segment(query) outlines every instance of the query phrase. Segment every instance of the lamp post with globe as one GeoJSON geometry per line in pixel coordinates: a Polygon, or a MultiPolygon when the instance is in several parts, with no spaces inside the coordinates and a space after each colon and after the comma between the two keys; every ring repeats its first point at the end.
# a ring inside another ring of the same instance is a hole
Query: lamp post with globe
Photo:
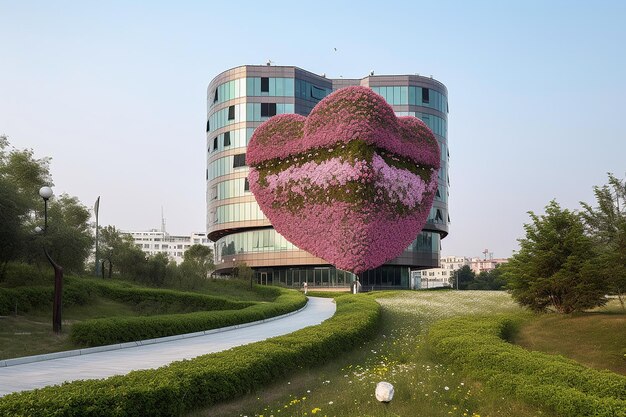
{"type": "MultiPolygon", "coordinates": [[[[54,291],[53,314],[53,331],[58,334],[61,334],[62,298],[63,276],[63,268],[52,259],[44,243],[44,252],[46,257],[54,269],[55,276],[54,291]]],[[[47,212],[48,204],[48,200],[53,196],[53,191],[49,186],[40,187],[39,194],[44,201],[44,226],[43,230],[38,226],[35,231],[46,233],[48,226],[48,216],[47,212]]]]}

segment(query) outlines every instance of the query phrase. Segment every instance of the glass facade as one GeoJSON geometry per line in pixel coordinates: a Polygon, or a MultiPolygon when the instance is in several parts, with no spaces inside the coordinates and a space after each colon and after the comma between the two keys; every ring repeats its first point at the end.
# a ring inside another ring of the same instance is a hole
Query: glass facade
{"type": "Polygon", "coordinates": [[[274,114],[298,113],[306,116],[317,103],[335,89],[348,85],[364,85],[375,84],[371,88],[386,99],[399,116],[409,115],[419,117],[433,130],[440,145],[442,160],[436,196],[425,228],[399,257],[382,266],[360,275],[360,279],[364,289],[391,288],[410,288],[410,270],[438,267],[441,239],[447,234],[448,220],[447,205],[448,197],[447,92],[442,84],[424,76],[393,76],[392,86],[379,85],[377,76],[366,77],[362,80],[330,80],[293,67],[245,66],[224,72],[209,85],[207,96],[207,227],[209,235],[215,242],[216,273],[228,274],[235,261],[244,261],[254,269],[257,282],[264,284],[279,284],[297,288],[307,281],[311,286],[346,287],[356,278],[352,273],[338,270],[292,244],[273,229],[251,194],[247,180],[248,169],[245,165],[245,149],[256,127],[274,114]],[[235,124],[230,130],[223,129],[235,124]]]}

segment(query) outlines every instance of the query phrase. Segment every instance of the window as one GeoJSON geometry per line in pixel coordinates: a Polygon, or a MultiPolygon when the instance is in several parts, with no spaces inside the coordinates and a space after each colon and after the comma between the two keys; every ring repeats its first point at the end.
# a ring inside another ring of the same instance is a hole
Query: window
{"type": "Polygon", "coordinates": [[[261,77],[261,92],[268,92],[269,94],[269,78],[267,77],[261,77]]]}
{"type": "Polygon", "coordinates": [[[213,141],[213,150],[217,150],[218,146],[218,137],[215,137],[213,141]]]}
{"type": "Polygon", "coordinates": [[[228,107],[228,120],[234,120],[235,118],[235,106],[233,105],[228,107]]]}
{"type": "Polygon", "coordinates": [[[436,197],[441,198],[441,194],[440,193],[439,188],[437,188],[436,195],[436,197]]]}
{"type": "Polygon", "coordinates": [[[249,181],[247,177],[246,177],[244,181],[244,192],[246,191],[250,191],[249,185],[249,181]]]}
{"type": "Polygon", "coordinates": [[[324,98],[326,94],[324,89],[311,85],[311,97],[315,99],[320,100],[324,98]]]}
{"type": "Polygon", "coordinates": [[[217,87],[214,94],[214,98],[213,102],[216,103],[218,100],[218,90],[217,87]]]}
{"type": "Polygon", "coordinates": [[[276,115],[276,103],[261,103],[261,117],[270,117],[276,115]]]}
{"type": "Polygon", "coordinates": [[[246,156],[245,152],[244,154],[240,154],[234,155],[233,160],[233,168],[241,167],[246,166],[245,162],[246,156]]]}
{"type": "Polygon", "coordinates": [[[429,89],[427,88],[422,88],[422,102],[425,103],[429,103],[429,89]]]}
{"type": "Polygon", "coordinates": [[[224,147],[232,145],[231,144],[230,135],[230,131],[226,132],[225,131],[223,138],[223,145],[224,147]]]}
{"type": "Polygon", "coordinates": [[[206,128],[206,132],[209,132],[210,130],[210,120],[207,120],[206,128]]]}
{"type": "Polygon", "coordinates": [[[437,209],[436,211],[435,222],[439,222],[443,221],[443,218],[442,213],[440,209],[437,209]]]}

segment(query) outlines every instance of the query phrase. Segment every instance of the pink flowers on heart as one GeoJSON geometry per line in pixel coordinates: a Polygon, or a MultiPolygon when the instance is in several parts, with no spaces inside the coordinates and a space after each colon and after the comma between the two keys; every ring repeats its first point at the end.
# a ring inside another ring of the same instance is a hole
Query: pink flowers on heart
{"type": "Polygon", "coordinates": [[[276,230],[299,247],[343,269],[358,273],[375,267],[400,254],[417,235],[426,221],[437,185],[437,172],[439,168],[439,146],[431,131],[418,119],[410,117],[397,118],[383,98],[365,87],[348,87],[331,94],[319,103],[307,118],[295,115],[275,116],[256,129],[248,147],[247,163],[251,166],[249,176],[250,187],[265,215],[270,219],[276,230]]]}

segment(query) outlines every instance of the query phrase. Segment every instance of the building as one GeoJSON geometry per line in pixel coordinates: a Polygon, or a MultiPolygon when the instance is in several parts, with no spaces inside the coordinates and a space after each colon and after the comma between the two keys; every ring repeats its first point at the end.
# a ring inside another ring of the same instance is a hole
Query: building
{"type": "Polygon", "coordinates": [[[148,231],[122,231],[121,233],[131,236],[135,244],[144,252],[148,255],[154,255],[160,253],[166,254],[170,260],[175,261],[178,265],[183,261],[185,251],[195,244],[200,244],[205,246],[212,247],[205,233],[193,233],[189,235],[181,236],[170,235],[163,230],[152,229],[148,231]]]}
{"type": "Polygon", "coordinates": [[[258,206],[247,182],[248,169],[245,164],[246,146],[255,128],[270,117],[282,113],[295,113],[307,116],[319,101],[336,89],[354,85],[368,86],[385,98],[398,115],[412,115],[420,118],[432,129],[440,145],[442,162],[439,177],[439,185],[428,221],[424,229],[400,256],[377,268],[363,273],[360,278],[364,289],[385,288],[411,288],[411,271],[439,266],[440,240],[447,235],[449,221],[447,200],[449,183],[448,172],[447,121],[448,107],[446,86],[430,77],[415,75],[370,75],[361,79],[331,79],[291,66],[268,66],[242,66],[227,70],[215,77],[207,88],[207,119],[206,130],[207,168],[206,173],[207,235],[215,244],[216,274],[229,274],[235,263],[245,262],[254,269],[257,282],[262,284],[279,283],[288,286],[300,287],[305,281],[310,286],[348,286],[355,277],[350,273],[336,269],[323,260],[297,248],[275,231],[258,206]]]}
{"type": "Polygon", "coordinates": [[[482,259],[477,257],[475,258],[471,258],[470,263],[470,267],[473,272],[477,275],[482,272],[488,272],[496,268],[497,265],[509,262],[507,258],[496,258],[482,259]]]}
{"type": "Polygon", "coordinates": [[[467,257],[450,256],[441,258],[441,267],[422,270],[420,271],[414,271],[413,278],[412,288],[418,289],[421,288],[432,288],[454,286],[454,282],[452,282],[454,276],[454,272],[461,268],[461,267],[470,265],[470,261],[467,257]]]}

